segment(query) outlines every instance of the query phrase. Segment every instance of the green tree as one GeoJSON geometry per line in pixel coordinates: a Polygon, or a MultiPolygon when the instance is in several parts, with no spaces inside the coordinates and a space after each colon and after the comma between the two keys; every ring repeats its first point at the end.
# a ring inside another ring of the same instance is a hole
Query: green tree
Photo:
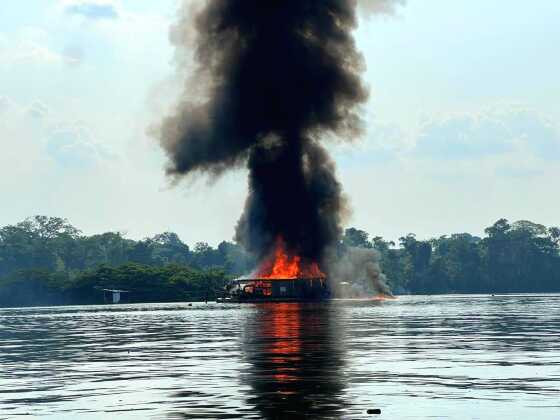
{"type": "Polygon", "coordinates": [[[372,248],[373,246],[368,240],[369,234],[365,231],[353,228],[348,228],[350,229],[346,229],[344,235],[342,239],[342,245],[349,247],[355,247],[372,248]]]}

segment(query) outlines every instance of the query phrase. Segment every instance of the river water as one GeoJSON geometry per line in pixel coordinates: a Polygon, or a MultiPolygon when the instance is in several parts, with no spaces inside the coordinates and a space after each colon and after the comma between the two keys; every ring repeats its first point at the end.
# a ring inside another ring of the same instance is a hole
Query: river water
{"type": "Polygon", "coordinates": [[[0,418],[58,419],[162,418],[278,418],[417,419],[421,418],[484,419],[560,419],[560,295],[519,295],[515,296],[406,296],[394,301],[337,301],[321,304],[267,304],[255,305],[209,304],[164,304],[8,309],[0,309],[0,418]],[[366,414],[371,409],[380,409],[382,414],[366,414]]]}

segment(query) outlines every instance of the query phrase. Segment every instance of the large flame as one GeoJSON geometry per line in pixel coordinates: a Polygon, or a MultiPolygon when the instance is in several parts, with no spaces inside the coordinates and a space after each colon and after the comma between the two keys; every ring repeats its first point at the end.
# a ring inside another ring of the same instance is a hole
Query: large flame
{"type": "Polygon", "coordinates": [[[283,239],[280,236],[277,240],[275,249],[273,255],[263,262],[257,273],[258,279],[286,279],[309,278],[326,278],[325,274],[321,271],[317,262],[304,262],[300,256],[296,255],[291,255],[287,252],[285,244],[283,239]]]}

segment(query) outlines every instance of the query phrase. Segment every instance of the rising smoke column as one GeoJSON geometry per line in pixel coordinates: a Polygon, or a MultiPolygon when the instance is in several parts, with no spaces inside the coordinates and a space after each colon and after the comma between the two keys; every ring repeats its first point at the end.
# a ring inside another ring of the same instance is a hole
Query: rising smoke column
{"type": "MultiPolygon", "coordinates": [[[[349,140],[359,134],[362,125],[356,107],[366,101],[368,93],[360,78],[365,65],[351,34],[357,25],[355,0],[206,0],[192,18],[192,9],[185,4],[173,37],[180,51],[194,46],[197,68],[186,87],[181,101],[173,113],[160,126],[158,136],[169,159],[167,173],[174,177],[198,173],[215,175],[246,162],[249,172],[249,196],[236,230],[236,239],[250,251],[262,258],[270,254],[278,237],[282,237],[289,252],[309,261],[321,261],[326,248],[340,237],[341,218],[345,205],[341,187],[335,176],[335,167],[320,140],[330,133],[349,140]]],[[[368,0],[369,7],[377,2],[368,0]]]]}

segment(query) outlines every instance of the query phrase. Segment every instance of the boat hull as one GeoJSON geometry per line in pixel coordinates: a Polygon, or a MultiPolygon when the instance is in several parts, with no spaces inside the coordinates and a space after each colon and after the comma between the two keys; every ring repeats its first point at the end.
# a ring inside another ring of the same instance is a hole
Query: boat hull
{"type": "Polygon", "coordinates": [[[326,278],[300,278],[298,279],[239,279],[232,282],[228,287],[225,296],[217,301],[224,303],[251,303],[284,302],[313,302],[329,300],[332,296],[326,278]]]}

